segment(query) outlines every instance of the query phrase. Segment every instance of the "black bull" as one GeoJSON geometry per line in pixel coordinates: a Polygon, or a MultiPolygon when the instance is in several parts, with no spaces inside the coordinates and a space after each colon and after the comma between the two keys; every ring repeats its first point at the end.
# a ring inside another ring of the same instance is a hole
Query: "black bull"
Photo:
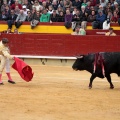
{"type": "Polygon", "coordinates": [[[89,88],[92,88],[92,84],[93,80],[97,77],[102,78],[106,77],[108,81],[110,84],[110,88],[113,89],[114,87],[114,85],[112,83],[110,74],[112,73],[116,73],[119,77],[120,75],[120,52],[103,52],[99,53],[95,53],[86,55],[81,55],[78,57],[77,58],[72,67],[75,70],[85,70],[91,73],[92,74],[90,78],[89,88]],[[96,59],[97,57],[97,61],[96,59]]]}

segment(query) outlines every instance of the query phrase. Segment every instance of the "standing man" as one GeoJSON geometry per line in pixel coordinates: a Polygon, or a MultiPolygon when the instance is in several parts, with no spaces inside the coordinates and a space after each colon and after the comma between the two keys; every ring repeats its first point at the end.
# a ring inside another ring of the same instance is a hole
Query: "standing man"
{"type": "Polygon", "coordinates": [[[0,70],[0,85],[4,85],[2,81],[2,73],[4,68],[6,68],[6,73],[8,77],[8,82],[14,84],[16,83],[12,80],[10,73],[10,63],[9,59],[14,59],[14,57],[10,55],[9,47],[8,46],[9,40],[7,38],[3,38],[1,42],[0,43],[0,53],[1,57],[0,70]]]}
{"type": "Polygon", "coordinates": [[[105,36],[116,36],[116,33],[114,33],[113,28],[109,28],[109,32],[107,32],[106,31],[105,36]]]}

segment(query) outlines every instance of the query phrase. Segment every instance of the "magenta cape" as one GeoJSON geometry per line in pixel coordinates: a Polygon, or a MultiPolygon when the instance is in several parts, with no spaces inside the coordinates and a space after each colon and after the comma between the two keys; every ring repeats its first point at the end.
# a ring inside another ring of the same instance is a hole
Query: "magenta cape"
{"type": "Polygon", "coordinates": [[[27,82],[31,81],[33,77],[34,73],[32,72],[32,68],[29,66],[22,60],[16,57],[14,59],[15,61],[12,66],[12,68],[16,70],[16,72],[17,70],[22,79],[26,81],[27,82]]]}

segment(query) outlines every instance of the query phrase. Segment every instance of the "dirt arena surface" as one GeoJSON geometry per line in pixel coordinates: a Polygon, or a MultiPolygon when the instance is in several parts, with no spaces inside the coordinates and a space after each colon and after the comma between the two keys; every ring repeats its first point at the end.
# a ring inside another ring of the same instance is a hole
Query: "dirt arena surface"
{"type": "Polygon", "coordinates": [[[3,79],[4,85],[0,87],[0,120],[120,120],[120,78],[118,78],[116,74],[112,74],[112,80],[115,87],[113,90],[109,89],[109,85],[106,79],[100,79],[96,78],[93,83],[93,87],[90,91],[88,88],[90,74],[84,71],[83,72],[77,71],[73,71],[71,67],[69,66],[56,66],[32,65],[31,67],[33,68],[34,74],[35,72],[34,77],[32,81],[28,83],[21,79],[20,77],[15,70],[11,69],[11,73],[16,83],[17,84],[13,85],[7,82],[7,78],[5,72],[3,74],[3,79]]]}

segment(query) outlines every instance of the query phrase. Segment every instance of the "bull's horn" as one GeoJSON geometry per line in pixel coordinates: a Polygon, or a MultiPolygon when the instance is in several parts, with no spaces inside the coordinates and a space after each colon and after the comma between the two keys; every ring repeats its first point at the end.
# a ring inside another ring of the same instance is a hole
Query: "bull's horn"
{"type": "Polygon", "coordinates": [[[83,58],[83,56],[77,56],[77,58],[83,58]]]}

